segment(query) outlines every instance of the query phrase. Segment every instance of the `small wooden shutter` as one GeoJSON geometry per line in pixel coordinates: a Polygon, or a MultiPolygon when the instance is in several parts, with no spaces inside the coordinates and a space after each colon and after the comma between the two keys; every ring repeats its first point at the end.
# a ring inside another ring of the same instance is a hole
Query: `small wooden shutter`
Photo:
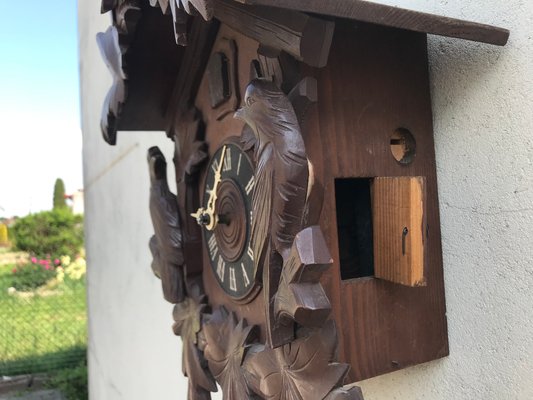
{"type": "Polygon", "coordinates": [[[374,257],[375,277],[408,286],[426,286],[426,281],[424,271],[424,250],[426,230],[425,211],[425,177],[378,177],[374,179],[372,190],[373,230],[374,257]]]}

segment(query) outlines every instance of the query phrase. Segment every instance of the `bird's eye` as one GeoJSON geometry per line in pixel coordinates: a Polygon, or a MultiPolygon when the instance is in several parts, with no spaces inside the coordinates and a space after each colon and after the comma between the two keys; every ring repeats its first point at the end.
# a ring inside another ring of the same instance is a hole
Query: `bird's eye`
{"type": "Polygon", "coordinates": [[[245,101],[247,106],[251,106],[254,102],[255,104],[255,99],[254,101],[253,97],[247,97],[245,101]]]}

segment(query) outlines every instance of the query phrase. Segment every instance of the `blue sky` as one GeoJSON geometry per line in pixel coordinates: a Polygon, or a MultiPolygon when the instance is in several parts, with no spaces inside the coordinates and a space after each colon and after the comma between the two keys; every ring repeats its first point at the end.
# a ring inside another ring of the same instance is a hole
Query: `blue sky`
{"type": "Polygon", "coordinates": [[[53,187],[56,178],[61,177],[65,182],[67,193],[82,188],[81,134],[79,118],[79,98],[76,0],[20,1],[0,0],[0,216],[23,215],[28,213],[51,208],[53,187]]]}

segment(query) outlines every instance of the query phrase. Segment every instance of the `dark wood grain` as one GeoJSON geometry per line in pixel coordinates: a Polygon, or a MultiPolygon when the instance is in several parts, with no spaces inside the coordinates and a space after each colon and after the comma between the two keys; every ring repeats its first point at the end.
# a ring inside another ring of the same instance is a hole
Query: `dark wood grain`
{"type": "Polygon", "coordinates": [[[211,50],[217,34],[219,25],[216,21],[209,22],[205,22],[198,18],[195,18],[192,24],[189,42],[191,43],[186,48],[177,76],[168,105],[166,114],[167,118],[167,132],[172,132],[174,124],[179,124],[179,120],[183,114],[194,108],[193,103],[210,55],[211,50]]]}
{"type": "Polygon", "coordinates": [[[227,101],[217,108],[217,119],[223,119],[236,111],[239,107],[241,98],[240,94],[237,47],[234,41],[226,38],[221,38],[215,45],[212,52],[218,52],[223,53],[227,58],[228,65],[227,66],[227,74],[229,95],[227,101]]]}
{"type": "Polygon", "coordinates": [[[305,67],[305,74],[314,76],[318,83],[318,112],[309,115],[308,129],[303,133],[309,158],[314,163],[316,176],[324,183],[324,205],[320,223],[334,260],[333,267],[326,272],[323,281],[332,305],[333,314],[341,332],[340,347],[341,360],[351,364],[350,381],[357,381],[448,355],[448,347],[436,174],[427,56],[427,35],[364,24],[354,25],[348,21],[337,23],[328,66],[318,71],[305,67]],[[335,178],[365,178],[378,176],[422,176],[426,178],[428,236],[425,257],[427,287],[410,288],[370,277],[341,281],[337,229],[337,216],[335,210],[335,178]],[[417,153],[412,163],[404,166],[395,160],[390,149],[390,138],[399,127],[407,128],[416,139],[417,153]]]}
{"type": "Polygon", "coordinates": [[[458,38],[502,46],[506,44],[509,37],[509,30],[493,26],[404,9],[397,7],[380,4],[364,0],[330,0],[326,1],[322,0],[236,0],[242,3],[253,5],[262,5],[345,18],[385,26],[438,35],[458,38]]]}
{"type": "Polygon", "coordinates": [[[262,45],[285,51],[298,59],[312,66],[321,67],[326,65],[334,27],[333,22],[314,17],[294,11],[281,11],[274,9],[259,8],[242,6],[231,0],[216,0],[214,14],[217,19],[249,37],[260,41],[262,45]]]}
{"type": "Polygon", "coordinates": [[[144,6],[134,34],[128,35],[130,42],[128,51],[124,56],[128,75],[127,86],[128,97],[122,108],[122,113],[117,125],[117,130],[122,131],[144,130],[155,131],[165,130],[165,111],[171,96],[173,85],[176,79],[176,73],[183,57],[184,49],[174,43],[172,23],[169,15],[163,15],[160,9],[148,6],[144,6]]]}

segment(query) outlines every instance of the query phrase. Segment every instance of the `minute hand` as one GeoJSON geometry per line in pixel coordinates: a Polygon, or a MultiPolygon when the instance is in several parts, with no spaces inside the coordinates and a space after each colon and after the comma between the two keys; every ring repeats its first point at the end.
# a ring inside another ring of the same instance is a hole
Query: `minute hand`
{"type": "Polygon", "coordinates": [[[213,230],[216,226],[218,222],[218,216],[215,211],[215,206],[217,198],[217,192],[218,186],[221,180],[221,173],[225,156],[226,149],[226,145],[224,145],[219,162],[217,170],[215,172],[213,187],[210,193],[210,197],[208,203],[206,212],[210,217],[210,223],[205,227],[209,230],[213,230]]]}

